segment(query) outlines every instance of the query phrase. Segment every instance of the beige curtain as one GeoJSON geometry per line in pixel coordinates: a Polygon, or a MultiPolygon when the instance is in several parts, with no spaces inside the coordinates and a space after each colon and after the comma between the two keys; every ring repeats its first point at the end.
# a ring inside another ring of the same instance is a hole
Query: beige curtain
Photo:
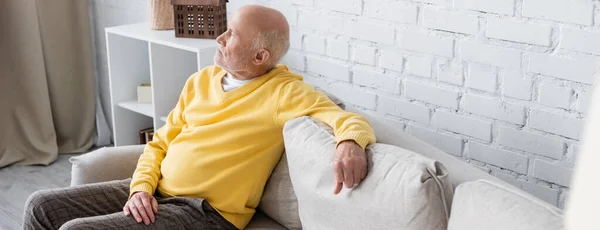
{"type": "Polygon", "coordinates": [[[70,153],[86,151],[93,145],[95,136],[95,95],[92,54],[88,10],[88,1],[80,0],[0,0],[0,168],[13,164],[38,164],[47,165],[53,162],[59,153],[70,153]]]}

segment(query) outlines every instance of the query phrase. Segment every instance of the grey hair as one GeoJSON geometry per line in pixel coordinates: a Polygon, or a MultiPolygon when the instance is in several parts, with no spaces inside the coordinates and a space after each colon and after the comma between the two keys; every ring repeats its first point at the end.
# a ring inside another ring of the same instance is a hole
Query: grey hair
{"type": "Polygon", "coordinates": [[[282,57],[286,54],[289,49],[290,43],[289,39],[283,34],[278,30],[271,30],[267,31],[259,32],[256,39],[253,42],[253,50],[257,50],[261,48],[264,48],[269,51],[270,54],[269,67],[273,67],[278,64],[282,57]]]}

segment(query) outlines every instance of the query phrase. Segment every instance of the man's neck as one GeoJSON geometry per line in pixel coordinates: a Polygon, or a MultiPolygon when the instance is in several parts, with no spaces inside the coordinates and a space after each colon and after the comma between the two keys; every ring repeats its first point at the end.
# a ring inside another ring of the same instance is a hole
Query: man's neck
{"type": "Polygon", "coordinates": [[[272,69],[270,69],[266,71],[263,70],[251,71],[242,70],[244,71],[227,71],[230,77],[231,77],[237,80],[250,80],[261,76],[269,72],[272,69]]]}

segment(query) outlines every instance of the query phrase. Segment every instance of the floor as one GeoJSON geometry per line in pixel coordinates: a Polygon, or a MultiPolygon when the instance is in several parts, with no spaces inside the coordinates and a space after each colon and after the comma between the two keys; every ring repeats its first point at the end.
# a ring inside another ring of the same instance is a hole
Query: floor
{"type": "Polygon", "coordinates": [[[38,190],[42,189],[64,187],[70,185],[70,180],[71,164],[68,160],[70,157],[78,155],[68,154],[66,155],[59,155],[57,160],[49,166],[10,166],[0,170],[0,230],[13,230],[22,229],[22,216],[25,203],[29,195],[38,190]]]}

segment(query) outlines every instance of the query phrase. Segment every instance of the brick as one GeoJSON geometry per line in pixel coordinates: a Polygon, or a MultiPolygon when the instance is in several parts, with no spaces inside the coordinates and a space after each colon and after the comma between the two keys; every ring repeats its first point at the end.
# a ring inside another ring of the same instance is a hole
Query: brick
{"type": "Polygon", "coordinates": [[[550,26],[536,25],[512,19],[503,19],[488,17],[487,24],[486,36],[491,38],[529,44],[544,46],[550,46],[551,42],[551,34],[552,30],[550,26]]]}
{"type": "Polygon", "coordinates": [[[495,92],[497,84],[497,78],[495,74],[491,69],[484,70],[480,68],[476,68],[471,66],[469,70],[469,74],[467,80],[467,87],[484,91],[491,92],[495,92]]]}
{"type": "Polygon", "coordinates": [[[397,51],[386,50],[382,50],[384,51],[381,51],[381,67],[392,70],[400,72],[403,70],[403,57],[401,53],[397,51]]]}
{"type": "Polygon", "coordinates": [[[373,112],[367,111],[362,111],[361,113],[369,116],[369,120],[372,119],[377,119],[377,120],[385,123],[387,127],[397,130],[404,130],[405,126],[404,122],[398,119],[385,116],[379,115],[373,112]]]}
{"type": "Polygon", "coordinates": [[[563,34],[560,46],[563,49],[571,50],[579,52],[591,54],[600,55],[600,33],[583,31],[574,29],[567,28],[563,28],[562,34],[563,34]]]}
{"type": "Polygon", "coordinates": [[[374,110],[376,105],[376,94],[369,92],[363,91],[352,87],[351,85],[339,83],[332,83],[330,87],[330,92],[338,97],[342,100],[347,103],[353,104],[364,108],[374,110]]]}
{"type": "Polygon", "coordinates": [[[410,98],[422,101],[436,105],[440,106],[445,107],[456,109],[458,108],[458,101],[459,93],[457,92],[444,89],[434,86],[427,85],[419,83],[412,81],[405,81],[405,95],[410,98]]]}
{"type": "Polygon", "coordinates": [[[349,45],[347,41],[341,40],[332,39],[328,39],[327,42],[327,52],[330,57],[339,58],[337,59],[347,60],[349,55],[349,45]]]}
{"type": "Polygon", "coordinates": [[[503,102],[497,98],[486,97],[469,94],[464,94],[462,107],[463,111],[508,122],[521,125],[524,125],[525,115],[525,107],[518,105],[510,104],[503,102]]]}
{"type": "Polygon", "coordinates": [[[577,111],[584,113],[588,113],[590,111],[588,111],[590,107],[593,95],[592,89],[590,87],[589,89],[582,91],[578,92],[577,97],[576,107],[577,111]]]}
{"type": "Polygon", "coordinates": [[[534,164],[533,177],[537,178],[541,180],[560,185],[564,186],[569,187],[573,172],[571,169],[539,159],[535,159],[534,164]]]}
{"type": "Polygon", "coordinates": [[[466,34],[476,34],[478,30],[478,19],[477,15],[473,15],[461,13],[452,12],[438,9],[432,6],[424,7],[423,14],[423,25],[426,27],[439,30],[446,31],[461,33],[466,34]]]}
{"type": "Polygon", "coordinates": [[[309,52],[320,54],[325,54],[325,40],[324,38],[310,35],[306,35],[304,39],[305,46],[305,50],[309,52]]]}
{"type": "Polygon", "coordinates": [[[313,0],[291,0],[292,4],[307,6],[312,6],[313,4],[313,0]]]}
{"type": "Polygon", "coordinates": [[[343,64],[324,59],[310,56],[307,56],[307,63],[308,71],[316,73],[332,79],[341,80],[341,81],[350,82],[350,66],[346,64],[343,64]]]}
{"type": "Polygon", "coordinates": [[[409,50],[441,56],[450,58],[454,57],[454,40],[449,38],[444,38],[435,36],[431,36],[420,34],[415,33],[403,32],[400,36],[400,47],[404,49],[409,50]]]}
{"type": "Polygon", "coordinates": [[[393,2],[371,1],[365,1],[364,4],[364,15],[368,17],[390,21],[411,24],[417,24],[417,14],[418,10],[416,6],[400,2],[393,2]]]}
{"type": "Polygon", "coordinates": [[[328,88],[328,83],[322,78],[314,77],[306,74],[302,74],[305,82],[313,86],[314,87],[324,90],[327,90],[328,88]]]}
{"type": "Polygon", "coordinates": [[[461,44],[461,48],[460,52],[464,61],[469,61],[512,69],[517,69],[521,67],[521,52],[517,50],[508,48],[485,44],[469,41],[463,41],[461,44]]]}
{"type": "Polygon", "coordinates": [[[559,135],[578,140],[580,139],[580,132],[583,125],[583,120],[581,119],[567,117],[535,109],[531,109],[529,117],[530,121],[529,123],[532,128],[551,133],[559,135]]]}
{"type": "Polygon", "coordinates": [[[564,142],[557,139],[524,131],[501,126],[498,129],[497,143],[503,146],[520,150],[551,158],[556,159],[561,159],[564,147],[564,142]]]}
{"type": "Polygon", "coordinates": [[[576,60],[575,59],[563,58],[552,56],[545,54],[539,54],[531,53],[526,56],[529,58],[528,72],[533,73],[538,73],[543,75],[555,77],[567,80],[589,84],[593,84],[595,76],[597,73],[597,60],[593,58],[584,58],[576,60]]]}
{"type": "Polygon", "coordinates": [[[362,0],[329,0],[325,1],[316,1],[316,5],[320,8],[323,8],[331,10],[340,12],[360,15],[362,11],[362,0]]]}
{"type": "Polygon", "coordinates": [[[563,0],[524,0],[522,8],[522,15],[525,17],[537,18],[583,25],[592,25],[594,8],[592,2],[563,0]]]}
{"type": "Polygon", "coordinates": [[[293,69],[304,71],[306,68],[304,57],[303,53],[298,52],[290,51],[283,57],[281,63],[284,64],[293,69]]]}
{"type": "Polygon", "coordinates": [[[502,95],[514,98],[525,100],[530,100],[531,98],[532,84],[533,82],[531,77],[523,74],[519,71],[512,70],[508,70],[501,73],[502,79],[502,85],[501,89],[502,91],[502,95]]]}
{"type": "Polygon", "coordinates": [[[353,60],[358,62],[361,63],[369,65],[375,65],[375,57],[376,49],[373,47],[365,46],[361,46],[359,45],[354,47],[353,54],[353,60]]]}
{"type": "Polygon", "coordinates": [[[302,11],[299,13],[298,26],[301,27],[310,29],[321,30],[319,31],[334,33],[339,34],[343,32],[344,21],[342,17],[331,15],[321,15],[313,12],[307,11],[302,11]]]}
{"type": "Polygon", "coordinates": [[[453,132],[462,134],[489,142],[491,141],[492,123],[487,121],[477,119],[462,115],[450,113],[445,111],[437,110],[434,115],[434,119],[436,127],[447,130],[453,132]]]}
{"type": "Polygon", "coordinates": [[[369,70],[365,68],[359,67],[354,67],[353,72],[354,70],[353,81],[356,84],[373,88],[387,92],[395,94],[400,94],[400,82],[393,76],[388,75],[369,70]]]}
{"type": "Polygon", "coordinates": [[[395,32],[394,28],[375,24],[371,23],[367,23],[359,22],[351,20],[347,20],[344,28],[344,32],[347,36],[359,39],[390,45],[394,45],[395,36],[395,32]]]}
{"type": "Polygon", "coordinates": [[[539,198],[551,204],[556,206],[558,202],[559,190],[554,189],[550,188],[531,182],[516,179],[512,176],[501,173],[497,173],[495,176],[504,181],[531,194],[538,198],[539,198]]]}
{"type": "Polygon", "coordinates": [[[483,162],[523,174],[526,174],[528,169],[528,157],[524,155],[516,153],[501,149],[498,149],[488,145],[486,145],[471,141],[469,145],[468,157],[475,160],[483,162]]]}
{"type": "Polygon", "coordinates": [[[515,4],[515,0],[454,0],[454,7],[461,9],[468,9],[485,12],[491,13],[502,14],[512,16],[514,15],[515,4]]]}
{"type": "Polygon", "coordinates": [[[407,58],[407,73],[413,75],[425,77],[431,77],[432,71],[432,60],[430,59],[414,57],[415,56],[410,56],[408,57],[407,58]]]}
{"type": "Polygon", "coordinates": [[[445,61],[439,60],[437,65],[438,75],[438,81],[452,84],[462,86],[464,77],[463,76],[463,70],[462,66],[453,64],[453,63],[445,61]]]}
{"type": "Polygon", "coordinates": [[[298,49],[298,50],[302,49],[303,37],[304,35],[300,32],[293,30],[291,31],[290,32],[290,48],[293,49],[298,49]]]}
{"type": "Polygon", "coordinates": [[[403,118],[424,124],[429,124],[430,116],[430,110],[428,107],[421,105],[404,101],[398,100],[383,96],[379,96],[379,110],[387,114],[403,118]]]}
{"type": "Polygon", "coordinates": [[[415,137],[424,141],[434,146],[447,153],[451,154],[455,156],[462,156],[463,146],[463,142],[462,138],[457,137],[435,131],[426,128],[413,125],[408,125],[407,128],[408,133],[409,133],[415,137]]]}
{"type": "Polygon", "coordinates": [[[570,106],[571,96],[573,94],[573,90],[569,88],[557,86],[552,84],[547,83],[543,83],[539,85],[539,98],[540,104],[552,107],[562,108],[565,109],[569,109],[570,106]]]}

